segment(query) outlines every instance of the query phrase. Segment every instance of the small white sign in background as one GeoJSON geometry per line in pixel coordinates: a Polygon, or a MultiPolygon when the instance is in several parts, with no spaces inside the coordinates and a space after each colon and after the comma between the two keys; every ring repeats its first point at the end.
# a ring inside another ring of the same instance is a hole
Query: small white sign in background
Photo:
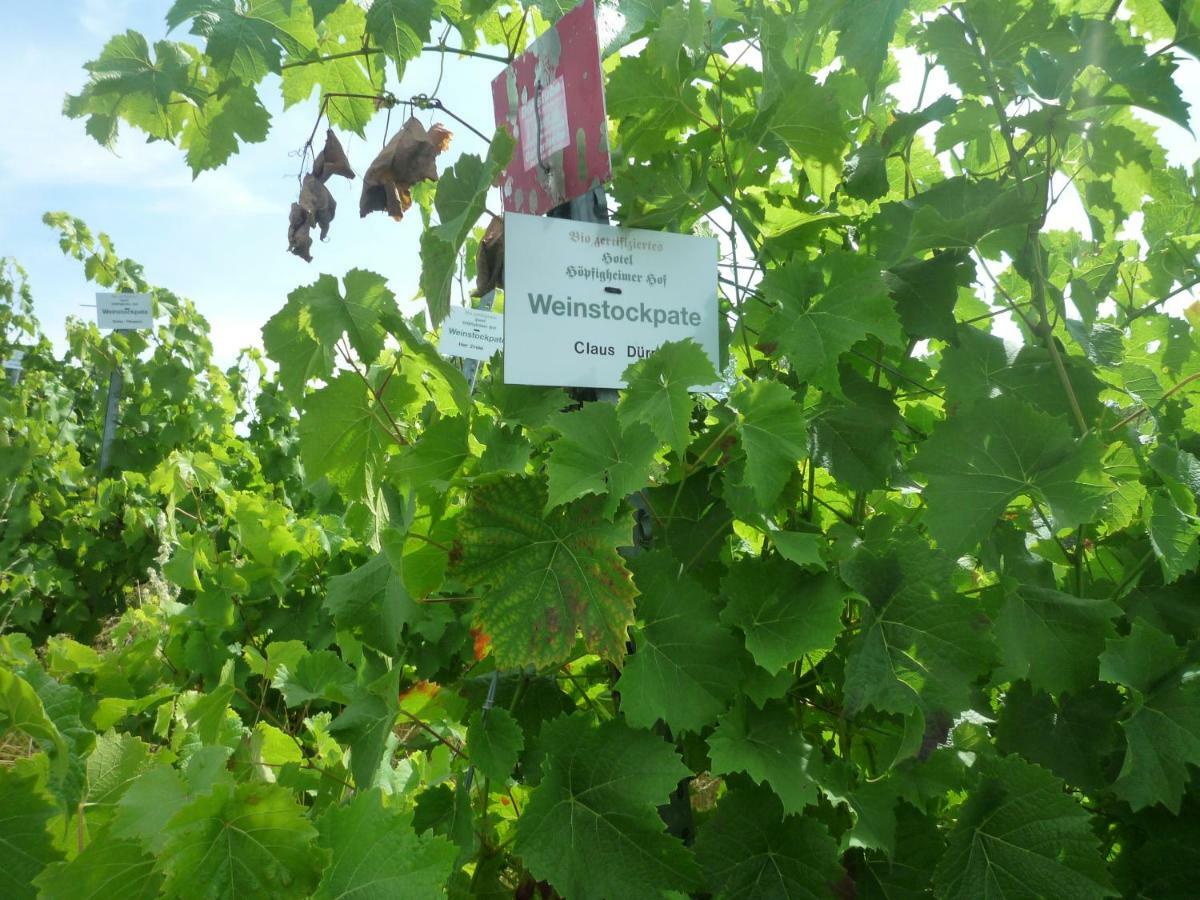
{"type": "Polygon", "coordinates": [[[6,370],[13,370],[20,371],[22,368],[25,350],[12,350],[12,356],[0,363],[0,367],[6,370]]]}
{"type": "MultiPolygon", "coordinates": [[[[621,374],[631,364],[648,355],[665,342],[692,338],[703,348],[719,371],[717,288],[718,243],[716,239],[509,213],[505,215],[504,379],[506,383],[587,387],[625,387],[621,374]]],[[[711,386],[697,385],[693,390],[705,390],[711,386]]]]}
{"type": "Polygon", "coordinates": [[[502,348],[504,331],[503,316],[499,313],[486,310],[452,306],[447,318],[440,327],[439,348],[443,356],[454,356],[482,361],[490,359],[493,354],[502,348]]]}
{"type": "Polygon", "coordinates": [[[119,293],[96,293],[97,325],[102,329],[148,329],[153,327],[152,304],[151,294],[119,293]]]}

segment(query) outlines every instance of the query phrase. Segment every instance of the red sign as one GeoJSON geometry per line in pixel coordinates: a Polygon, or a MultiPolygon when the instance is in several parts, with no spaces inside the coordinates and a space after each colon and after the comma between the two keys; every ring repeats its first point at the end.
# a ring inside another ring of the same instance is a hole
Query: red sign
{"type": "Polygon", "coordinates": [[[492,84],[496,122],[506,124],[518,142],[501,184],[504,208],[508,211],[540,215],[606,181],[612,176],[594,0],[585,0],[549,29],[492,84]]]}

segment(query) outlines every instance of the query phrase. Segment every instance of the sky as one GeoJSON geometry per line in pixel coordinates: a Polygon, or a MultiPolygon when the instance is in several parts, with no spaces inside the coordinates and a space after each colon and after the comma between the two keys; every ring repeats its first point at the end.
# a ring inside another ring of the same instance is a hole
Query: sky
{"type": "MultiPolygon", "coordinates": [[[[259,87],[273,124],[265,143],[244,145],[226,166],[193,179],[180,149],[164,142],[146,143],[142,134],[124,126],[115,153],[96,144],[84,131],[84,121],[61,116],[63,97],[80,89],[87,77],[81,64],[96,57],[111,35],[132,27],[152,42],[166,36],[164,16],[172,0],[62,0],[22,6],[22,14],[8,17],[0,41],[0,103],[16,126],[0,143],[0,256],[14,256],[28,271],[38,317],[47,333],[61,348],[68,314],[92,318],[95,286],[87,284],[79,264],[61,254],[54,233],[40,221],[44,212],[65,210],[111,236],[120,254],[143,263],[149,281],[193,300],[209,321],[218,363],[230,364],[242,346],[261,343],[259,328],[285,303],[288,292],[326,272],[340,276],[356,266],[383,273],[399,299],[413,298],[417,290],[420,217],[416,211],[397,224],[381,212],[358,218],[359,179],[332,178],[329,185],[339,206],[327,244],[314,240],[312,264],[287,253],[287,214],[298,193],[299,151],[312,131],[319,103],[318,95],[284,112],[276,79],[259,87]]],[[[439,98],[451,110],[487,134],[494,129],[490,82],[503,66],[490,61],[448,56],[439,98]]],[[[409,65],[401,83],[392,71],[388,88],[401,97],[432,92],[438,78],[439,54],[429,53],[409,65]]],[[[386,114],[374,118],[364,141],[350,134],[340,134],[352,164],[360,176],[383,143],[386,114]]],[[[443,170],[463,151],[484,155],[487,144],[449,119],[445,122],[455,135],[449,151],[438,159],[443,170]]],[[[417,114],[427,126],[443,118],[430,112],[417,114]]],[[[403,121],[397,109],[391,117],[392,134],[403,121]]],[[[187,40],[186,25],[170,37],[187,40]]]]}
{"type": "MultiPolygon", "coordinates": [[[[0,219],[0,256],[13,256],[28,270],[41,324],[61,348],[66,316],[93,317],[94,288],[84,280],[80,265],[60,254],[54,234],[40,220],[45,211],[65,210],[112,236],[119,253],[143,263],[149,281],[192,299],[209,321],[218,363],[231,364],[241,346],[261,344],[259,329],[285,302],[288,292],[326,272],[339,276],[355,266],[381,272],[401,301],[415,296],[419,269],[418,245],[421,222],[416,212],[398,224],[379,212],[361,220],[356,213],[361,180],[332,179],[329,185],[340,207],[327,243],[314,242],[312,264],[286,253],[287,213],[298,192],[299,150],[314,127],[318,97],[283,111],[276,80],[261,85],[261,94],[273,118],[267,141],[243,146],[224,168],[192,178],[179,149],[165,142],[146,143],[141,133],[124,127],[115,153],[97,145],[84,131],[83,122],[61,116],[62,98],[85,84],[84,61],[95,58],[111,35],[128,27],[142,32],[152,42],[167,35],[163,18],[172,0],[70,0],[24,6],[0,35],[0,100],[16,127],[0,144],[0,195],[5,213],[0,219]]],[[[493,127],[490,82],[503,68],[492,61],[447,56],[439,95],[446,106],[487,134],[493,127]]],[[[400,97],[433,92],[442,58],[426,53],[407,67],[402,83],[392,73],[387,88],[400,97]]],[[[1200,154],[1194,135],[1162,118],[1144,114],[1158,126],[1172,163],[1190,165],[1200,154]]],[[[385,115],[378,115],[367,130],[367,141],[341,134],[352,164],[361,175],[384,141],[385,115]]],[[[901,51],[902,82],[895,89],[905,107],[915,101],[922,68],[911,51],[901,51]]],[[[438,158],[443,170],[462,152],[485,153],[484,142],[452,121],[445,121],[455,135],[449,152],[438,158]]],[[[1082,208],[1069,191],[1048,222],[1049,227],[1083,227],[1082,208]]],[[[1177,76],[1194,111],[1200,111],[1200,63],[1188,59],[1177,76]]],[[[936,74],[926,92],[929,99],[950,89],[936,74]]],[[[428,112],[419,114],[426,126],[443,118],[428,112]]],[[[398,109],[392,116],[392,131],[401,123],[398,109]]],[[[184,28],[171,37],[187,38],[184,28]]]]}

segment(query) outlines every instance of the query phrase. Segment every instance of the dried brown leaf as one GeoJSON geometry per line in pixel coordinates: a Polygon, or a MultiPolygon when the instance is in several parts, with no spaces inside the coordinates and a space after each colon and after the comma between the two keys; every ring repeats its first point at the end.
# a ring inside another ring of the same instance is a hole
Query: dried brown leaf
{"type": "Polygon", "coordinates": [[[356,177],[344,149],[332,129],[328,129],[324,147],[315,159],[312,174],[325,183],[333,175],[341,175],[349,179],[356,177]]]}
{"type": "Polygon", "coordinates": [[[494,217],[485,230],[479,245],[476,264],[476,286],[472,296],[480,297],[497,287],[504,288],[504,226],[502,217],[494,217]]]}
{"type": "Polygon", "coordinates": [[[311,252],[312,239],[310,230],[313,223],[309,220],[309,215],[299,203],[293,203],[290,208],[288,235],[288,248],[290,252],[311,263],[311,252]]]}
{"type": "Polygon", "coordinates": [[[375,211],[385,211],[398,221],[412,204],[411,189],[413,184],[423,180],[437,181],[438,176],[435,157],[449,147],[451,133],[438,123],[428,131],[414,116],[408,120],[370,165],[363,179],[363,189],[360,201],[360,217],[375,211]]]}

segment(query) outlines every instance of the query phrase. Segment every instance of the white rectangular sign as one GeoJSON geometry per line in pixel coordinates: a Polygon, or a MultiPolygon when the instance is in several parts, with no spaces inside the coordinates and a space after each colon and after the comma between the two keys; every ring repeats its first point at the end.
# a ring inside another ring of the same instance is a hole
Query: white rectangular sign
{"type": "Polygon", "coordinates": [[[466,359],[487,360],[503,346],[503,315],[492,311],[454,306],[441,326],[439,341],[439,348],[443,356],[458,356],[466,359]]]}
{"type": "Polygon", "coordinates": [[[26,351],[17,349],[12,351],[13,355],[9,358],[4,360],[0,365],[3,369],[19,371],[22,369],[22,362],[26,351]]]}
{"type": "Polygon", "coordinates": [[[626,368],[667,342],[692,338],[706,351],[718,371],[717,275],[718,247],[716,239],[509,213],[505,215],[504,379],[506,383],[590,387],[625,387],[622,375],[626,368]]]}
{"type": "Polygon", "coordinates": [[[152,299],[150,294],[118,293],[96,293],[97,325],[102,329],[148,329],[153,327],[152,306],[152,299]]]}

